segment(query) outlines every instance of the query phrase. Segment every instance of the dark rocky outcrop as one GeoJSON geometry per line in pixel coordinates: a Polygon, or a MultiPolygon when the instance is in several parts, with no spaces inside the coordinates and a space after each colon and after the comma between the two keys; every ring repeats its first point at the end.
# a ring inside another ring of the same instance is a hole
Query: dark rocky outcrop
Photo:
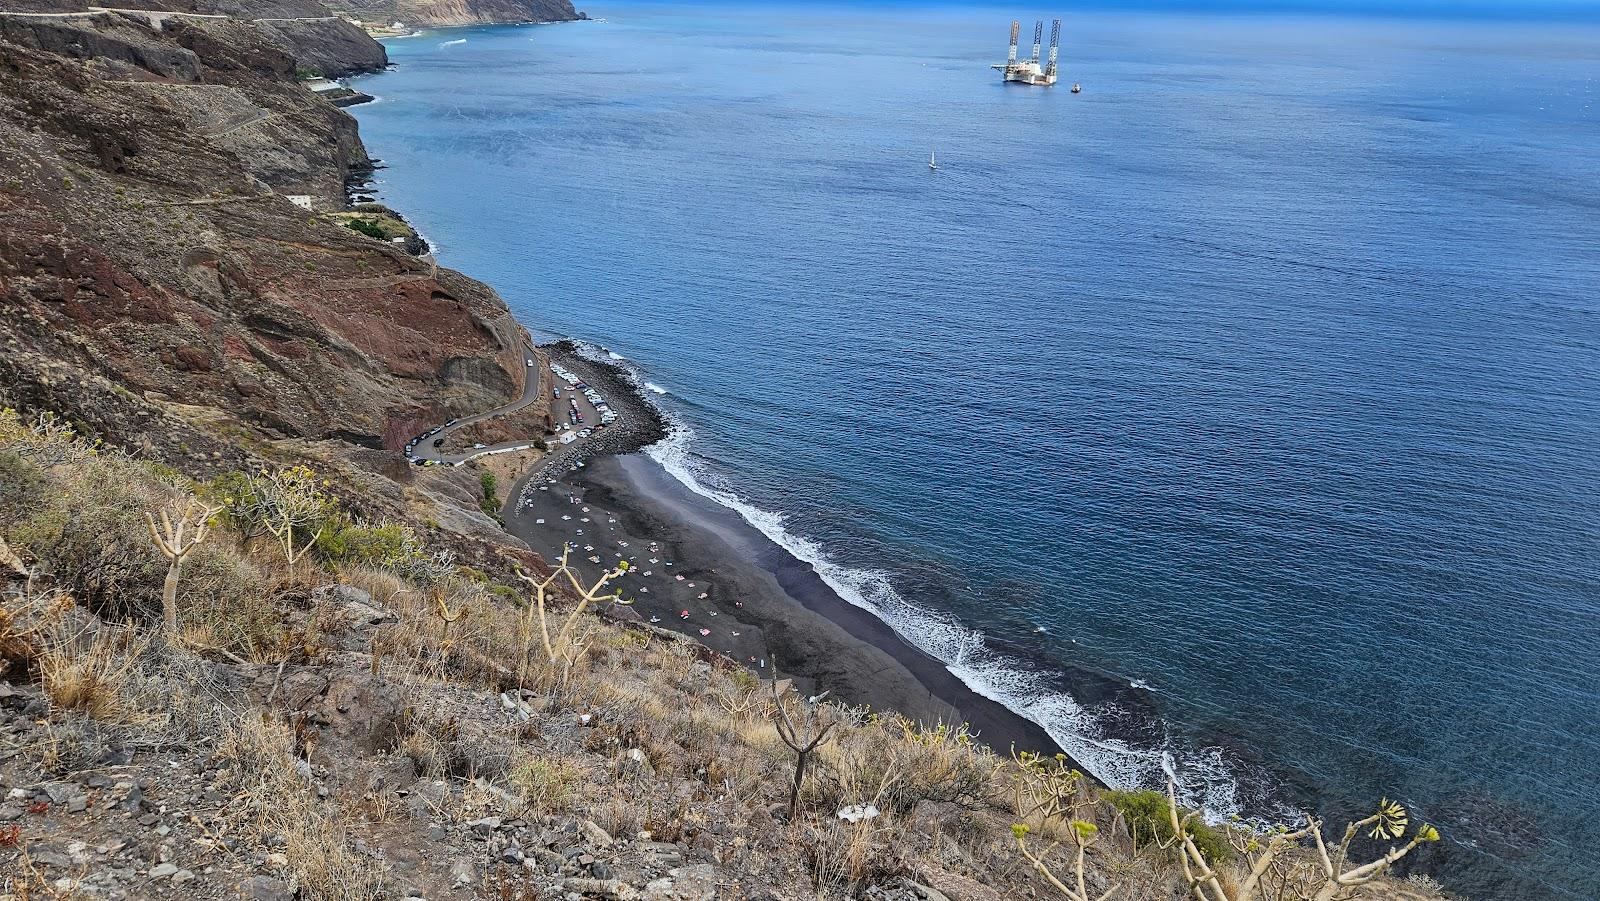
{"type": "Polygon", "coordinates": [[[262,30],[275,36],[291,49],[298,67],[331,78],[381,70],[389,63],[383,46],[358,26],[339,18],[318,19],[264,19],[254,23],[262,30]]]}
{"type": "MultiPolygon", "coordinates": [[[[204,21],[201,17],[224,15],[255,25],[265,42],[287,53],[296,68],[335,78],[358,73],[378,71],[388,65],[384,47],[356,24],[332,15],[326,6],[311,0],[289,0],[285,2],[186,2],[182,0],[118,0],[114,7],[121,12],[51,18],[0,15],[0,35],[9,42],[85,59],[123,60],[165,76],[189,75],[192,81],[197,74],[192,56],[166,57],[171,48],[145,40],[126,30],[136,23],[159,27],[204,21]],[[92,30],[83,27],[90,18],[96,20],[92,30]],[[197,15],[166,15],[170,13],[192,13],[197,15]]],[[[38,0],[18,12],[81,12],[89,8],[76,0],[38,0]]]]}
{"type": "Polygon", "coordinates": [[[0,15],[0,40],[19,47],[37,50],[62,57],[111,65],[124,64],[158,77],[188,82],[199,82],[201,71],[198,59],[193,52],[161,39],[147,28],[140,28],[132,21],[111,12],[93,16],[53,18],[6,16],[0,15]]]}
{"type": "MultiPolygon", "coordinates": [[[[571,21],[587,17],[575,9],[571,0],[345,0],[331,5],[320,0],[118,0],[113,6],[120,8],[224,15],[247,20],[276,21],[290,19],[312,19],[333,16],[333,10],[374,23],[388,23],[397,20],[409,25],[447,25],[571,21]]],[[[23,11],[86,10],[89,0],[7,0],[7,8],[23,11]]]]}

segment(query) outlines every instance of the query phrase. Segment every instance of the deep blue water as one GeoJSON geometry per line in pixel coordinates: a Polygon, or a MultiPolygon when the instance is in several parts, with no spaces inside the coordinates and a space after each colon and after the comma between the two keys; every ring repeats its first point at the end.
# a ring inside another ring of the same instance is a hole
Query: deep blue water
{"type": "Polygon", "coordinates": [[[369,150],[386,162],[379,191],[439,245],[441,260],[493,284],[530,327],[599,341],[635,363],[685,429],[654,453],[673,472],[726,499],[982,689],[1035,718],[1107,781],[1156,781],[1164,748],[1212,811],[1261,813],[1294,801],[1346,816],[1388,793],[1442,824],[1455,843],[1440,864],[1476,898],[1600,897],[1589,818],[1600,802],[1600,31],[1591,26],[1139,13],[1076,15],[1066,21],[1065,77],[1085,93],[1002,86],[986,66],[1003,57],[1008,10],[637,5],[584,5],[604,22],[446,31],[389,43],[396,70],[364,81],[381,102],[356,109],[369,150]]]}

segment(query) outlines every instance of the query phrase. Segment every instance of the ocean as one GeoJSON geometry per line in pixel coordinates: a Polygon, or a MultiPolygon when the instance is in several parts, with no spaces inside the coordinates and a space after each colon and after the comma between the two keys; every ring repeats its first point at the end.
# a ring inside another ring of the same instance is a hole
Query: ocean
{"type": "Polygon", "coordinates": [[[437,245],[440,261],[492,284],[535,333],[591,340],[635,367],[678,430],[649,453],[683,482],[726,503],[983,692],[1041,723],[1079,761],[1113,786],[1159,785],[1165,759],[1212,815],[1273,816],[1308,807],[1342,822],[1393,796],[1449,837],[1420,861],[1473,898],[1600,898],[1590,815],[1600,804],[1600,27],[1574,23],[1153,12],[1070,14],[1063,23],[1063,83],[1052,90],[1003,85],[988,65],[1003,60],[1009,20],[1054,14],[952,6],[632,5],[583,6],[598,22],[439,31],[388,43],[395,70],[360,81],[379,101],[352,109],[381,168],[376,190],[437,245]]]}

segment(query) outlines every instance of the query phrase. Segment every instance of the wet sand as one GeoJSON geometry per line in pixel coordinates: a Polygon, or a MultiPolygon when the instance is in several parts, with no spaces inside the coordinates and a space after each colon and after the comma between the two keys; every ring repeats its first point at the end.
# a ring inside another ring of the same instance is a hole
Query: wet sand
{"type": "Polygon", "coordinates": [[[829,690],[845,702],[900,712],[922,723],[966,721],[1002,755],[1012,746],[1054,752],[1058,748],[1041,727],[972,691],[935,659],[905,642],[882,621],[840,598],[815,572],[728,509],[690,491],[644,454],[628,453],[596,457],[580,468],[545,472],[522,492],[523,503],[506,511],[507,528],[548,559],[559,557],[564,541],[573,544],[570,560],[588,580],[625,559],[632,570],[617,585],[643,619],[683,633],[747,665],[764,678],[793,678],[805,691],[829,690]]]}

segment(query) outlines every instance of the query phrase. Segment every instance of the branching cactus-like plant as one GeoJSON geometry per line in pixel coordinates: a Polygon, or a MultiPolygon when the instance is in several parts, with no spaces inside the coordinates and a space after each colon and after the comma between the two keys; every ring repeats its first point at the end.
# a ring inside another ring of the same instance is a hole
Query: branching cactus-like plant
{"type": "Polygon", "coordinates": [[[170,641],[178,635],[177,604],[177,589],[184,560],[208,537],[211,519],[222,509],[205,506],[192,497],[187,499],[181,512],[174,516],[165,509],[161,511],[159,528],[155,518],[147,512],[145,516],[149,533],[158,550],[169,560],[169,566],[163,589],[163,631],[170,641]]]}
{"type": "Polygon", "coordinates": [[[1371,838],[1395,840],[1404,837],[1410,820],[1403,805],[1382,798],[1375,813],[1347,825],[1342,841],[1331,852],[1323,839],[1320,820],[1308,816],[1299,830],[1283,826],[1263,835],[1235,839],[1234,846],[1248,863],[1247,875],[1229,891],[1195,843],[1187,824],[1196,814],[1179,814],[1175,778],[1169,766],[1167,788],[1169,817],[1184,876],[1196,901],[1332,901],[1352,897],[1357,887],[1373,881],[1421,844],[1439,841],[1439,831],[1429,823],[1418,827],[1405,844],[1394,846],[1376,860],[1353,866],[1348,861],[1350,847],[1357,834],[1365,830],[1371,838]],[[1286,862],[1286,853],[1310,837],[1317,852],[1316,866],[1307,868],[1286,862]]]}
{"type": "Polygon", "coordinates": [[[785,698],[779,695],[776,678],[771,682],[776,720],[775,724],[780,738],[796,755],[796,764],[789,803],[789,819],[792,823],[797,815],[799,799],[810,754],[823,742],[836,723],[832,721],[824,722],[822,703],[830,692],[825,692],[809,700],[797,725],[795,718],[791,717],[785,698]]]}
{"type": "Polygon", "coordinates": [[[1013,825],[1012,832],[1019,852],[1028,863],[1069,901],[1109,901],[1121,888],[1120,882],[1097,896],[1090,894],[1087,885],[1087,851],[1099,838],[1099,829],[1093,822],[1079,818],[1083,774],[1070,766],[1064,753],[1049,757],[1035,753],[1013,751],[1013,759],[1020,772],[1014,783],[1015,809],[1020,821],[1013,825]],[[1058,839],[1042,852],[1035,852],[1028,844],[1027,838],[1034,830],[1030,822],[1037,822],[1041,832],[1064,833],[1072,854],[1071,874],[1063,879],[1045,860],[1064,842],[1058,839]]]}
{"type": "MultiPolygon", "coordinates": [[[[1082,819],[1069,822],[1067,833],[1073,849],[1072,881],[1070,885],[1049,868],[1040,855],[1036,855],[1028,846],[1026,840],[1031,831],[1030,827],[1024,823],[1013,824],[1012,832],[1020,853],[1048,882],[1070,901],[1108,901],[1121,889],[1121,883],[1114,885],[1098,896],[1090,895],[1087,887],[1086,868],[1086,855],[1089,847],[1094,844],[1098,836],[1098,826],[1082,819]]],[[[1061,844],[1058,840],[1043,853],[1044,857],[1061,844]]]]}
{"type": "Polygon", "coordinates": [[[618,590],[606,594],[606,587],[629,571],[629,564],[624,560],[606,572],[595,583],[586,586],[569,562],[570,546],[564,548],[558,564],[547,577],[540,579],[529,574],[519,567],[515,569],[516,576],[532,588],[534,597],[525,610],[519,624],[521,651],[518,680],[525,687],[535,625],[541,639],[547,666],[552,669],[560,666],[565,676],[581,651],[583,642],[573,640],[582,612],[593,604],[609,602],[626,605],[618,590]],[[579,601],[557,630],[552,633],[547,604],[557,584],[563,579],[579,601]]]}
{"type": "Polygon", "coordinates": [[[320,537],[334,508],[333,502],[321,489],[327,483],[319,482],[314,471],[303,465],[274,470],[263,470],[249,479],[251,509],[244,512],[258,521],[279,543],[289,564],[293,565],[307,553],[320,537]]]}
{"type": "Polygon", "coordinates": [[[434,615],[438,617],[441,622],[440,649],[442,655],[448,656],[451,647],[450,642],[450,629],[455,622],[459,621],[466,611],[468,606],[465,599],[452,610],[449,606],[443,591],[436,591],[434,596],[435,604],[434,615]]]}

